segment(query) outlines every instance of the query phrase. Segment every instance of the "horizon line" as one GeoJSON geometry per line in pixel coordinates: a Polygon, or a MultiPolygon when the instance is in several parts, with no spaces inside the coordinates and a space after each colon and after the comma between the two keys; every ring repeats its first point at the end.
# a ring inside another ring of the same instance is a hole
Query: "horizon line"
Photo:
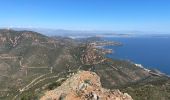
{"type": "Polygon", "coordinates": [[[148,33],[163,34],[163,33],[166,34],[170,34],[170,32],[156,31],[151,31],[137,30],[106,30],[92,29],[72,29],[58,28],[51,28],[37,27],[8,27],[2,26],[4,27],[0,27],[0,29],[9,29],[18,30],[16,29],[21,30],[29,30],[33,31],[36,30],[34,31],[38,30],[41,31],[39,30],[44,31],[63,31],[78,32],[86,32],[84,33],[91,32],[105,32],[112,33],[115,32],[113,33],[118,32],[128,32],[133,33],[133,32],[148,33]]]}

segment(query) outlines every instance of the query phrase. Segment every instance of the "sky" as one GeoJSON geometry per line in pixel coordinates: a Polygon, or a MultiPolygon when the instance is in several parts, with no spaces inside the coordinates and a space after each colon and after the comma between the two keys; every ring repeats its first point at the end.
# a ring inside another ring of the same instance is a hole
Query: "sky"
{"type": "Polygon", "coordinates": [[[0,0],[0,27],[4,27],[33,28],[44,28],[57,29],[80,30],[96,30],[119,31],[145,31],[166,32],[170,32],[170,0],[0,0]]]}

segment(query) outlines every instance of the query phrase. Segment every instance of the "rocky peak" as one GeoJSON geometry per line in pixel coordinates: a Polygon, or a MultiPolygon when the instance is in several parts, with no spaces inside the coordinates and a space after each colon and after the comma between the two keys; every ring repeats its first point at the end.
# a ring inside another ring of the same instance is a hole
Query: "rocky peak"
{"type": "Polygon", "coordinates": [[[83,50],[85,51],[82,52],[81,58],[80,58],[82,63],[88,65],[95,64],[99,63],[103,61],[103,57],[102,56],[97,53],[99,53],[95,46],[91,44],[87,44],[85,47],[87,48],[83,50]]]}
{"type": "Polygon", "coordinates": [[[102,88],[100,81],[100,78],[96,73],[87,71],[81,71],[67,79],[61,86],[53,90],[49,91],[47,91],[43,97],[39,100],[133,100],[130,95],[126,94],[128,93],[123,93],[118,90],[110,90],[102,88]]]}

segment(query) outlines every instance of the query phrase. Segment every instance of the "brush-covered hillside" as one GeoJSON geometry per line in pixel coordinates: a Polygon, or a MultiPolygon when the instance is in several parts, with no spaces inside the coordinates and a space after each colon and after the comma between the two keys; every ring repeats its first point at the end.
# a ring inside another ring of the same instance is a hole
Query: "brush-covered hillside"
{"type": "MultiPolygon", "coordinates": [[[[128,61],[115,60],[105,57],[106,52],[98,48],[90,43],[91,41],[86,42],[72,39],[64,37],[48,37],[39,33],[31,31],[20,31],[1,29],[0,32],[0,100],[39,100],[43,96],[46,91],[52,90],[58,87],[63,83],[69,78],[81,70],[94,72],[99,76],[102,87],[109,89],[119,89],[123,92],[129,93],[134,100],[169,100],[170,86],[168,77],[156,71],[148,70],[128,61]],[[159,98],[154,96],[159,96],[159,98]]],[[[92,40],[93,44],[96,41],[92,40]]]]}

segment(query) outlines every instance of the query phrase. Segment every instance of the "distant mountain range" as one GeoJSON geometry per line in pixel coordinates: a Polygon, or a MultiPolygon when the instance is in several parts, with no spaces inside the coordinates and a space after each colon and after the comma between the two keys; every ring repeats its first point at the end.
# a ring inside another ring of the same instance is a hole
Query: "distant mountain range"
{"type": "Polygon", "coordinates": [[[170,31],[169,33],[167,32],[154,32],[150,31],[152,32],[145,31],[147,32],[143,31],[108,31],[92,30],[73,30],[57,29],[53,29],[37,28],[13,28],[13,29],[21,31],[22,30],[29,30],[38,32],[43,34],[47,36],[60,36],[64,37],[77,38],[94,37],[134,37],[138,36],[143,37],[168,37],[166,36],[170,37],[170,31]]]}

